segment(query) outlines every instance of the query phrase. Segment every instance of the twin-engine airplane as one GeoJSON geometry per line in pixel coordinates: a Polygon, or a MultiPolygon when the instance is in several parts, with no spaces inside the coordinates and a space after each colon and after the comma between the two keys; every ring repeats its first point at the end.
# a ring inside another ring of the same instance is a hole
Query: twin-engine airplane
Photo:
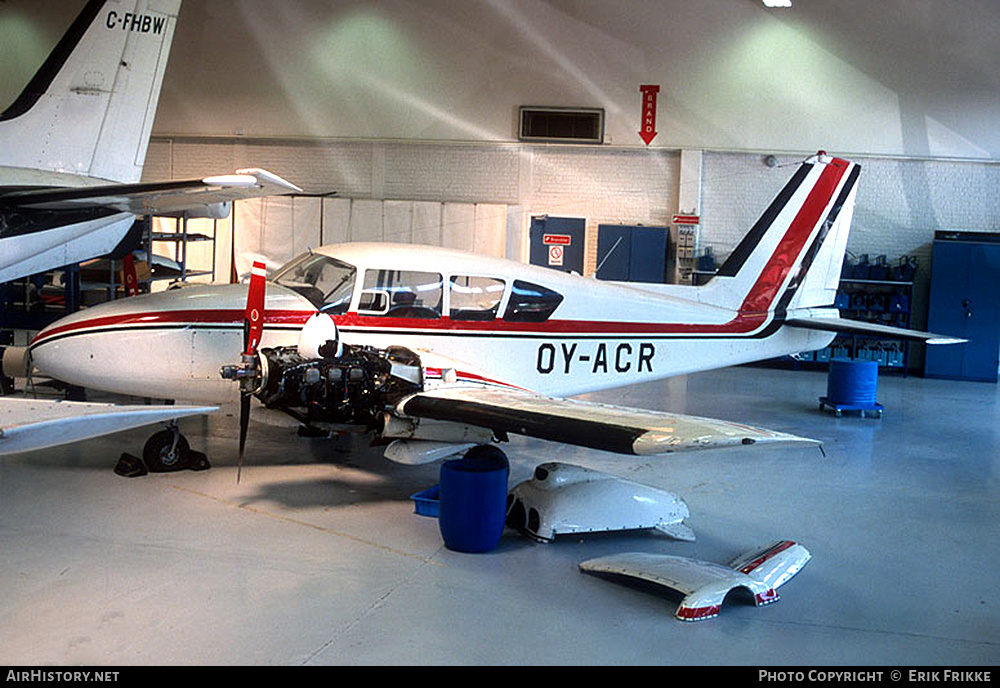
{"type": "MultiPolygon", "coordinates": [[[[0,283],[108,254],[123,240],[138,215],[180,215],[225,218],[233,200],[295,192],[297,187],[266,171],[252,168],[205,179],[140,183],[149,138],[181,0],[90,0],[16,100],[0,114],[0,283]]],[[[0,401],[0,454],[62,443],[203,410],[166,408],[157,416],[149,406],[139,409],[34,401],[29,405],[6,398],[0,401]]]]}
{"type": "MultiPolygon", "coordinates": [[[[30,345],[31,359],[42,373],[73,384],[125,394],[218,403],[235,400],[237,379],[242,393],[241,456],[251,395],[311,428],[372,431],[391,460],[412,464],[440,459],[473,445],[501,440],[511,433],[627,454],[641,455],[768,442],[793,442],[809,440],[736,423],[582,402],[563,398],[593,391],[821,348],[829,344],[835,331],[854,329],[884,332],[884,328],[839,319],[834,301],[851,221],[860,167],[821,153],[805,161],[710,282],[702,286],[615,284],[510,261],[439,248],[377,244],[332,245],[304,254],[280,269],[264,289],[264,265],[256,264],[250,285],[199,286],[115,301],[75,313],[41,331],[30,345]]],[[[895,329],[893,334],[934,341],[934,335],[895,329]]]]}

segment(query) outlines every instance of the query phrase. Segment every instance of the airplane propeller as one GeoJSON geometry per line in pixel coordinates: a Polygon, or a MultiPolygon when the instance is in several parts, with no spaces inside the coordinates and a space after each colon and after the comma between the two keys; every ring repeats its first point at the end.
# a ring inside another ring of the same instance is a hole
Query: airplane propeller
{"type": "MultiPolygon", "coordinates": [[[[257,362],[257,348],[262,338],[263,324],[266,268],[264,263],[255,260],[252,267],[244,323],[244,352],[242,356],[244,365],[256,372],[257,362]]],[[[240,428],[237,481],[239,483],[248,428],[250,407],[254,377],[245,378],[241,386],[240,415],[240,428]]]]}
{"type": "Polygon", "coordinates": [[[262,338],[265,295],[266,267],[263,262],[255,261],[252,267],[244,318],[243,335],[243,352],[241,356],[241,366],[223,366],[221,373],[224,378],[240,381],[240,424],[237,483],[240,479],[249,421],[251,398],[257,383],[259,375],[257,359],[257,349],[262,338]]]}

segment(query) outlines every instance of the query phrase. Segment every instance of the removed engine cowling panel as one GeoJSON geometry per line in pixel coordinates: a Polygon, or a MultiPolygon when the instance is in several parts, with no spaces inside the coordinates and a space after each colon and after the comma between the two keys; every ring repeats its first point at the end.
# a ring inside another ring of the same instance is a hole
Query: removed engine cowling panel
{"type": "Polygon", "coordinates": [[[563,534],[647,529],[655,529],[679,540],[694,541],[694,532],[682,522],[690,515],[687,506],[681,498],[671,493],[594,470],[575,465],[553,462],[537,466],[532,479],[520,483],[511,490],[508,497],[507,524],[539,542],[552,542],[557,535],[563,534]]]}
{"type": "Polygon", "coordinates": [[[798,573],[811,558],[811,554],[802,546],[792,541],[784,540],[747,552],[726,565],[677,556],[632,552],[596,558],[582,562],[579,566],[584,572],[638,579],[663,586],[684,594],[675,616],[682,621],[699,621],[716,617],[728,593],[735,589],[743,589],[751,595],[755,606],[767,605],[780,600],[776,590],[798,573]]]}

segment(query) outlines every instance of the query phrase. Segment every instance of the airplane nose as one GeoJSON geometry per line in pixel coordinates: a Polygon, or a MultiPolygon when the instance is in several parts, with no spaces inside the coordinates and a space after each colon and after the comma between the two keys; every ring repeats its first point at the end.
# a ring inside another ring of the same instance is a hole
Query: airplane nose
{"type": "Polygon", "coordinates": [[[101,304],[69,315],[42,329],[31,342],[29,352],[31,363],[41,374],[70,384],[88,387],[103,388],[100,382],[120,377],[130,366],[130,351],[136,343],[127,330],[142,316],[141,299],[137,298],[101,304]]]}
{"type": "MultiPolygon", "coordinates": [[[[65,317],[40,331],[30,345],[30,355],[33,363],[42,374],[73,385],[133,396],[203,402],[224,403],[232,400],[235,387],[218,373],[221,367],[232,362],[242,349],[242,328],[247,292],[246,285],[202,285],[126,298],[90,307],[65,317]]],[[[284,314],[289,322],[304,321],[315,309],[304,299],[284,289],[272,289],[265,310],[284,314]]],[[[268,346],[293,345],[299,336],[297,327],[264,332],[268,346]]]]}

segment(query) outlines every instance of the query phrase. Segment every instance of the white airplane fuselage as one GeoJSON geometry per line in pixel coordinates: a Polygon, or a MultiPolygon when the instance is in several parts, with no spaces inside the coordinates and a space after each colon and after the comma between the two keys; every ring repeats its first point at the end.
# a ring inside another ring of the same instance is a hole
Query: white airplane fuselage
{"type": "MultiPolygon", "coordinates": [[[[768,312],[750,313],[709,305],[699,300],[707,288],[652,285],[647,288],[605,282],[505,260],[437,248],[375,244],[350,244],[320,248],[315,255],[332,257],[357,270],[349,298],[333,316],[345,343],[378,347],[403,346],[418,353],[428,374],[450,374],[474,383],[511,385],[554,396],[568,396],[827,346],[832,334],[782,326],[768,312]],[[437,317],[395,317],[378,304],[362,303],[376,288],[365,288],[364,275],[380,271],[437,276],[439,291],[432,294],[437,317]],[[514,283],[545,287],[561,299],[548,318],[511,316],[514,283]],[[498,290],[489,298],[495,315],[465,320],[457,307],[459,283],[470,278],[492,285],[498,290]]],[[[242,349],[246,285],[194,286],[112,302],[76,313],[43,330],[31,345],[32,360],[44,374],[81,386],[144,397],[220,402],[236,400],[236,385],[220,377],[220,367],[236,362],[242,349]]],[[[268,283],[261,348],[296,345],[303,325],[319,305],[281,283],[268,283]]]]}
{"type": "MultiPolygon", "coordinates": [[[[420,356],[423,389],[439,384],[502,385],[551,396],[567,396],[821,348],[831,342],[834,334],[801,325],[815,318],[837,319],[833,304],[848,234],[860,168],[847,161],[820,154],[804,162],[715,275],[705,286],[639,285],[606,282],[536,266],[437,247],[358,243],[328,246],[298,257],[278,271],[267,288],[260,348],[296,345],[305,322],[319,310],[334,319],[341,342],[378,348],[405,347],[420,356]]],[[[43,374],[77,385],[144,397],[217,402],[237,398],[236,385],[220,376],[221,366],[237,364],[244,349],[243,326],[248,308],[245,285],[191,287],[108,303],[70,315],[40,332],[30,345],[31,358],[43,374]]]]}

